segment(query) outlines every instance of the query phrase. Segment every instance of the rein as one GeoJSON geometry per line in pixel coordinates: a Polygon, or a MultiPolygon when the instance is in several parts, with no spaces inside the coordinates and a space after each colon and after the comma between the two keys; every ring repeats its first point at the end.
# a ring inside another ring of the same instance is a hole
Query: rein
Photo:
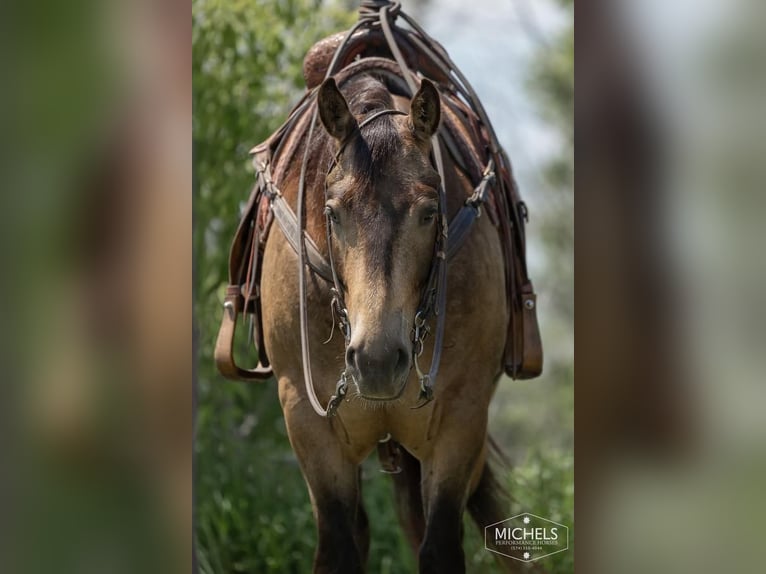
{"type": "MultiPolygon", "coordinates": [[[[414,319],[413,352],[413,362],[418,376],[420,387],[419,403],[413,409],[420,408],[433,399],[432,383],[438,371],[443,337],[446,302],[446,242],[447,238],[446,205],[446,194],[443,183],[444,175],[437,139],[434,135],[434,154],[441,181],[438,192],[437,236],[435,242],[435,249],[428,280],[414,319]],[[426,321],[433,312],[437,315],[436,337],[431,367],[427,374],[422,371],[417,361],[423,352],[425,339],[429,331],[426,321]]],[[[316,124],[318,108],[314,107],[305,146],[301,168],[298,191],[297,221],[299,226],[298,264],[299,268],[299,308],[301,327],[302,360],[305,386],[310,403],[317,414],[322,417],[332,417],[347,393],[348,385],[348,375],[345,369],[341,372],[335,392],[330,398],[327,408],[323,408],[317,396],[311,371],[306,279],[305,274],[307,257],[305,225],[305,205],[306,173],[311,141],[316,124]]],[[[332,289],[331,312],[336,316],[347,348],[351,338],[351,330],[342,287],[333,257],[332,240],[332,221],[329,213],[325,210],[329,266],[333,285],[332,289]]],[[[405,112],[394,109],[383,109],[373,113],[356,126],[355,133],[379,118],[388,115],[409,115],[405,112]]],[[[327,173],[335,166],[348,141],[343,141],[329,166],[327,173]]],[[[325,202],[328,198],[325,179],[325,202]]],[[[413,82],[411,87],[415,92],[417,87],[413,82]]],[[[287,236],[292,231],[283,229],[287,236]]],[[[278,225],[282,226],[281,219],[277,218],[278,225]]],[[[281,197],[280,193],[273,197],[281,197]]]]}
{"type": "MultiPolygon", "coordinates": [[[[421,408],[433,399],[433,385],[439,370],[444,333],[446,309],[446,251],[448,232],[444,168],[438,136],[432,135],[432,148],[437,170],[441,181],[438,192],[437,238],[428,282],[414,319],[413,350],[413,361],[419,381],[420,390],[418,403],[414,408],[421,408]],[[426,323],[432,313],[436,314],[436,335],[431,365],[427,374],[421,370],[418,360],[424,349],[424,342],[429,330],[426,323]]],[[[311,373],[308,335],[305,272],[305,262],[306,258],[304,209],[305,205],[305,174],[311,138],[316,123],[317,107],[313,113],[301,170],[298,198],[298,220],[300,231],[299,271],[301,332],[304,379],[309,399],[316,413],[323,417],[333,416],[346,394],[348,382],[345,368],[336,385],[336,393],[331,396],[327,409],[323,409],[316,396],[311,373]]],[[[389,18],[399,16],[399,3],[364,2],[360,21],[348,31],[335,53],[325,75],[325,80],[334,73],[338,58],[356,30],[365,25],[371,26],[379,22],[394,58],[402,71],[408,86],[414,95],[418,87],[392,33],[389,18]],[[388,14],[393,8],[393,15],[388,14]]],[[[329,257],[333,283],[333,309],[338,313],[341,330],[348,346],[351,337],[347,311],[332,256],[330,217],[326,213],[329,257]]],[[[358,130],[385,114],[402,113],[396,110],[381,110],[367,118],[359,125],[358,130]]]]}

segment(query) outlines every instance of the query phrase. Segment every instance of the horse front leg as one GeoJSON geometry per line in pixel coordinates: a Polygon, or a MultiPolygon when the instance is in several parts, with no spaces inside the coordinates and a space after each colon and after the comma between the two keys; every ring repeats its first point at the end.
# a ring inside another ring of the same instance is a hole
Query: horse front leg
{"type": "Polygon", "coordinates": [[[283,408],[289,437],[308,487],[317,528],[318,538],[313,567],[314,574],[359,574],[364,572],[369,545],[369,532],[367,516],[362,504],[359,476],[360,472],[359,466],[348,458],[333,430],[331,421],[317,416],[306,400],[290,401],[283,401],[283,408]]]}
{"type": "Polygon", "coordinates": [[[355,466],[353,470],[347,468],[342,471],[356,472],[357,479],[354,490],[328,488],[324,479],[319,481],[312,479],[308,484],[324,483],[325,487],[317,486],[309,487],[318,531],[318,543],[314,560],[314,570],[315,574],[326,573],[356,573],[365,571],[369,550],[370,540],[369,521],[362,501],[360,479],[361,469],[355,466]]]}
{"type": "Polygon", "coordinates": [[[419,574],[462,574],[466,573],[463,546],[463,515],[470,492],[476,487],[485,460],[484,433],[465,433],[462,427],[443,431],[430,457],[422,461],[422,490],[426,521],[425,536],[419,552],[419,574]]]}
{"type": "MultiPolygon", "coordinates": [[[[359,499],[351,501],[348,496],[322,488],[310,487],[313,508],[317,525],[318,539],[313,568],[314,574],[358,574],[363,572],[369,546],[369,533],[367,517],[359,499]]],[[[317,481],[311,480],[312,485],[317,481]]]]}

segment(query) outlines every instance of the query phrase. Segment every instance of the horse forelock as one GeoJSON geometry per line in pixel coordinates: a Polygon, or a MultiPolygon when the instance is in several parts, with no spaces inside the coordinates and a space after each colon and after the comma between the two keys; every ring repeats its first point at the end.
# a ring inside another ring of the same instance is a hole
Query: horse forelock
{"type": "MultiPolygon", "coordinates": [[[[385,115],[376,119],[357,132],[346,144],[345,152],[348,164],[361,187],[367,187],[380,179],[383,175],[390,172],[391,162],[402,145],[401,137],[391,116],[385,115]]],[[[393,98],[385,85],[379,80],[369,75],[360,75],[349,80],[341,89],[349,105],[350,110],[359,123],[377,111],[394,108],[393,98]]]]}

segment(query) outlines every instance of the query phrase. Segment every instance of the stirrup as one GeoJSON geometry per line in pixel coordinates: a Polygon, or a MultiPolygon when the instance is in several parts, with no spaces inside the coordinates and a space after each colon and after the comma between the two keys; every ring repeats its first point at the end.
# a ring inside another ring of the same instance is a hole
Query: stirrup
{"type": "Polygon", "coordinates": [[[238,318],[242,304],[242,299],[239,287],[230,285],[227,290],[227,294],[223,305],[224,309],[223,317],[219,331],[214,353],[215,363],[220,373],[230,379],[246,381],[265,381],[273,378],[273,369],[269,366],[265,366],[260,363],[253,369],[245,369],[238,366],[235,361],[233,352],[234,338],[238,318]]]}

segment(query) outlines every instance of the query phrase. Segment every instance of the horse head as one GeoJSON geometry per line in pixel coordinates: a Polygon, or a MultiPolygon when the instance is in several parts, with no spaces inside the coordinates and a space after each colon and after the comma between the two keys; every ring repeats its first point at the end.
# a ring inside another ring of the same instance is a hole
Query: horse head
{"type": "Polygon", "coordinates": [[[325,198],[332,260],[345,301],[350,335],[345,356],[346,369],[363,397],[375,400],[394,400],[403,392],[412,365],[414,321],[432,265],[439,217],[438,191],[440,179],[430,160],[431,137],[437,130],[440,119],[440,97],[433,84],[425,79],[409,104],[409,112],[398,112],[391,94],[379,81],[365,75],[348,83],[343,89],[350,97],[345,98],[332,78],[324,82],[318,93],[318,109],[322,124],[334,142],[335,158],[326,176],[325,198]]]}

